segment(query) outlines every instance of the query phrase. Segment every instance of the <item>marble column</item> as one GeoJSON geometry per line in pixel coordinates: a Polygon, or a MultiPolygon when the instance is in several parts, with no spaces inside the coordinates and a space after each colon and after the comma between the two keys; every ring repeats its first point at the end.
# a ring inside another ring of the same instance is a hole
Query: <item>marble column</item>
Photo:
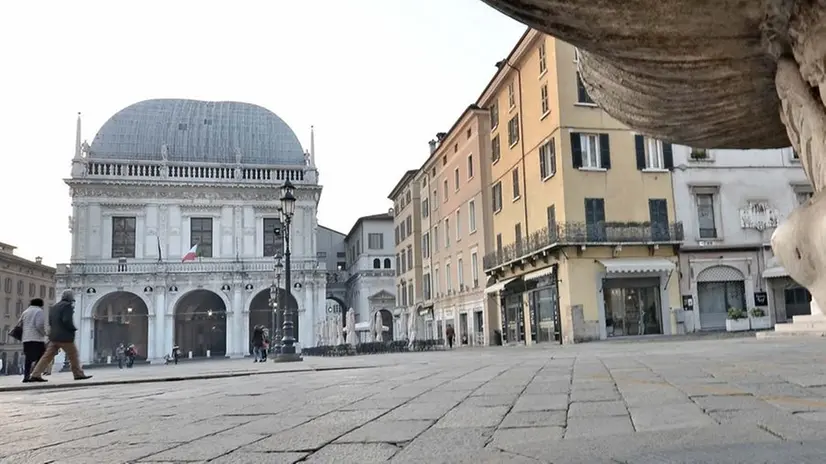
{"type": "Polygon", "coordinates": [[[233,341],[231,357],[243,357],[246,353],[244,339],[246,327],[247,324],[244,324],[243,291],[241,283],[237,283],[234,287],[232,295],[232,304],[233,308],[232,321],[232,327],[227,329],[237,335],[233,341]]]}
{"type": "Polygon", "coordinates": [[[150,331],[151,336],[150,339],[151,346],[154,346],[154,351],[150,359],[161,359],[167,354],[171,354],[171,345],[167,346],[166,342],[167,338],[166,333],[170,329],[165,325],[167,312],[165,298],[165,290],[159,286],[156,289],[154,306],[155,312],[154,321],[149,321],[154,323],[154,333],[150,331]]]}

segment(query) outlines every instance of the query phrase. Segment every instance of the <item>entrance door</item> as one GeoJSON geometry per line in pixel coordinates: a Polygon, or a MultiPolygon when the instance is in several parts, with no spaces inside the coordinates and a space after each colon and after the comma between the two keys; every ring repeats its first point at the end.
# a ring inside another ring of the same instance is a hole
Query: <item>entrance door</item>
{"type": "Polygon", "coordinates": [[[652,239],[655,241],[669,241],[669,223],[666,199],[649,199],[649,210],[651,227],[652,239]]]}
{"type": "Polygon", "coordinates": [[[785,304],[786,314],[787,320],[791,320],[793,316],[807,315],[811,314],[811,295],[808,290],[802,287],[797,286],[784,290],[785,304]]]}
{"type": "Polygon", "coordinates": [[[474,322],[475,338],[474,345],[485,345],[484,332],[484,319],[482,311],[474,311],[474,322]]]}
{"type": "Polygon", "coordinates": [[[560,332],[559,327],[557,322],[559,318],[555,295],[556,291],[556,287],[546,287],[534,291],[530,293],[530,299],[531,309],[534,313],[537,326],[536,330],[537,334],[537,343],[559,341],[560,332]]]}
{"type": "Polygon", "coordinates": [[[460,313],[459,330],[459,344],[469,344],[469,338],[468,317],[467,313],[460,313]]]}
{"type": "Polygon", "coordinates": [[[726,324],[727,312],[729,308],[737,308],[742,309],[746,308],[745,295],[745,287],[743,281],[730,281],[726,282],[701,282],[697,283],[699,313],[700,317],[701,330],[720,330],[725,329],[726,324]]]}

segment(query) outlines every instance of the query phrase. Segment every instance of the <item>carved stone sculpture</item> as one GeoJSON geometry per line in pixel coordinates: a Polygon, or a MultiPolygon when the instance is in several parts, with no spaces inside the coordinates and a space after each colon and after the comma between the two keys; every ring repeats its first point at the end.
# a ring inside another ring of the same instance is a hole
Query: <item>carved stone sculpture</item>
{"type": "Polygon", "coordinates": [[[791,146],[796,150],[816,195],[791,214],[774,232],[771,243],[776,257],[792,278],[812,292],[812,316],[826,327],[826,319],[819,309],[826,306],[826,200],[823,193],[826,170],[826,0],[783,0],[698,2],[686,0],[482,0],[498,10],[538,30],[572,44],[579,49],[578,70],[590,95],[607,113],[637,131],[653,137],[698,148],[766,149],[791,146]]]}

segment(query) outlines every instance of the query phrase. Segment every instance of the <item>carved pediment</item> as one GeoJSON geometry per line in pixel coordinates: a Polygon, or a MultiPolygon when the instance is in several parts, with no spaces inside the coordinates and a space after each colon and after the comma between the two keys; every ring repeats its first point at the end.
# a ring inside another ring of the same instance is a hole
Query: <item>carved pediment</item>
{"type": "Polygon", "coordinates": [[[368,297],[368,300],[373,301],[380,301],[395,300],[395,295],[385,290],[382,290],[368,297]]]}
{"type": "Polygon", "coordinates": [[[761,231],[771,228],[775,228],[778,226],[780,213],[777,209],[773,208],[768,200],[753,200],[747,202],[745,206],[739,209],[740,221],[741,228],[746,229],[754,229],[761,231]]]}

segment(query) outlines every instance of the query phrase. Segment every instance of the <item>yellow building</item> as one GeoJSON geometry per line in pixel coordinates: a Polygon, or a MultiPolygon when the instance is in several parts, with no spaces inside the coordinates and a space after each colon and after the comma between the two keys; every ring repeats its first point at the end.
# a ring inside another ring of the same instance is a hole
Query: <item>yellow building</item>
{"type": "Polygon", "coordinates": [[[577,74],[577,53],[573,46],[529,29],[506,59],[497,64],[498,70],[476,104],[490,111],[491,193],[493,250],[485,256],[487,305],[499,308],[499,321],[504,343],[575,342],[625,335],[668,334],[676,331],[670,310],[681,306],[676,265],[677,250],[682,237],[681,225],[673,222],[675,215],[670,171],[673,166],[671,145],[633,133],[592,102],[577,74]]]}

